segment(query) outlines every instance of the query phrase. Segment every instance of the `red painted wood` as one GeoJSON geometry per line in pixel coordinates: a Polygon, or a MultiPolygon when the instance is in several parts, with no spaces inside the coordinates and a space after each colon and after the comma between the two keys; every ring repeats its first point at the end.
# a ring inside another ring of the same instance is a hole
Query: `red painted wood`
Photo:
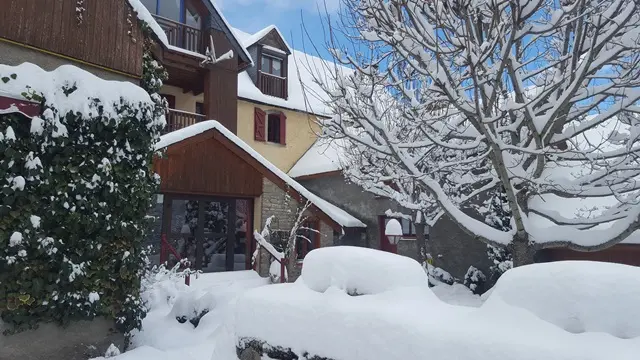
{"type": "Polygon", "coordinates": [[[0,111],[4,111],[14,108],[12,109],[16,110],[11,112],[20,112],[24,114],[29,117],[37,116],[41,113],[41,109],[40,104],[24,100],[16,99],[9,97],[0,96],[0,111]]]}
{"type": "Polygon", "coordinates": [[[286,124],[287,118],[284,112],[280,112],[280,143],[284,145],[286,145],[286,124]]]}
{"type": "Polygon", "coordinates": [[[265,123],[266,119],[266,113],[262,110],[256,107],[254,111],[254,139],[257,141],[266,141],[266,127],[265,123]]]}

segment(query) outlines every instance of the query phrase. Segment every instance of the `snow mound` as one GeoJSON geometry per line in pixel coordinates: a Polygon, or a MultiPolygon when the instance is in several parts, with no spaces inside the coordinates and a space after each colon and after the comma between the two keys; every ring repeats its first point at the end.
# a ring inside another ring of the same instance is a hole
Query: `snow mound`
{"type": "Polygon", "coordinates": [[[313,250],[305,257],[301,277],[303,283],[311,290],[322,293],[333,287],[343,290],[352,295],[364,295],[375,294],[403,287],[416,286],[427,286],[427,275],[419,263],[410,258],[382,251],[364,248],[345,246],[337,246],[313,250]]]}
{"type": "Polygon", "coordinates": [[[559,262],[538,264],[515,268],[508,271],[499,279],[483,306],[499,306],[503,303],[526,309],[542,319],[572,333],[603,332],[619,338],[628,339],[640,336],[640,268],[618,264],[599,262],[577,261],[563,261],[559,262]]]}

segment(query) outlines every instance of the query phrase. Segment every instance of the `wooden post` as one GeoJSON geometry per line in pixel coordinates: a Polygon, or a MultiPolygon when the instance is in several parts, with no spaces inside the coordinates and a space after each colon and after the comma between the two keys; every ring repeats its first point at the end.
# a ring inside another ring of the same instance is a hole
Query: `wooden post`
{"type": "Polygon", "coordinates": [[[281,274],[280,281],[281,283],[285,283],[287,282],[286,275],[286,268],[287,262],[288,262],[286,258],[282,258],[280,261],[280,268],[281,274]]]}

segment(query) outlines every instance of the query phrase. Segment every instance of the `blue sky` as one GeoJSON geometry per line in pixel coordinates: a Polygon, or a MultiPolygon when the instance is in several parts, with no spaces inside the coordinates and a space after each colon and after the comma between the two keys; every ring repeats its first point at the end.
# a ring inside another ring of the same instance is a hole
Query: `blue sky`
{"type": "Polygon", "coordinates": [[[322,27],[326,13],[324,9],[325,3],[330,15],[336,15],[341,0],[213,0],[220,6],[223,13],[232,26],[249,33],[254,33],[268,25],[275,24],[284,35],[290,46],[301,51],[305,46],[307,52],[317,56],[315,50],[310,49],[310,40],[304,33],[302,27],[303,19],[311,40],[318,46],[321,57],[329,57],[324,48],[325,38],[324,31],[322,27]]]}

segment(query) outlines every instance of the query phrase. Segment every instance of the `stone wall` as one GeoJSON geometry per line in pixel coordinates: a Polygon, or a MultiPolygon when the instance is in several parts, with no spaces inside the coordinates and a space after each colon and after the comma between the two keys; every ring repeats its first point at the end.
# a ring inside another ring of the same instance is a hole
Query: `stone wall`
{"type": "Polygon", "coordinates": [[[63,65],[72,65],[80,68],[106,80],[126,81],[138,84],[139,79],[101,69],[100,68],[68,60],[64,58],[21,46],[5,42],[0,41],[0,64],[15,66],[27,62],[35,64],[47,71],[54,70],[63,65]]]}
{"type": "MultiPolygon", "coordinates": [[[[287,195],[282,189],[266,179],[264,179],[263,188],[263,193],[261,199],[261,215],[262,223],[260,228],[262,229],[267,219],[272,216],[275,216],[270,227],[274,231],[280,231],[287,235],[293,226],[296,219],[298,210],[303,204],[298,204],[295,199],[287,195]]],[[[337,234],[332,227],[324,222],[320,221],[319,235],[320,237],[320,246],[324,247],[337,245],[337,234]]],[[[262,249],[259,254],[260,262],[257,269],[259,274],[264,277],[269,276],[270,255],[262,249]]],[[[302,264],[298,264],[296,272],[288,275],[291,281],[295,280],[300,274],[302,264]]],[[[311,216],[311,213],[305,215],[311,216]]]]}
{"type": "Polygon", "coordinates": [[[0,325],[0,359],[5,360],[83,360],[104,355],[108,347],[113,343],[122,351],[124,347],[124,336],[114,330],[114,322],[100,318],[92,321],[83,321],[75,322],[64,328],[51,324],[43,324],[37,329],[23,332],[13,335],[2,335],[0,325]]]}

